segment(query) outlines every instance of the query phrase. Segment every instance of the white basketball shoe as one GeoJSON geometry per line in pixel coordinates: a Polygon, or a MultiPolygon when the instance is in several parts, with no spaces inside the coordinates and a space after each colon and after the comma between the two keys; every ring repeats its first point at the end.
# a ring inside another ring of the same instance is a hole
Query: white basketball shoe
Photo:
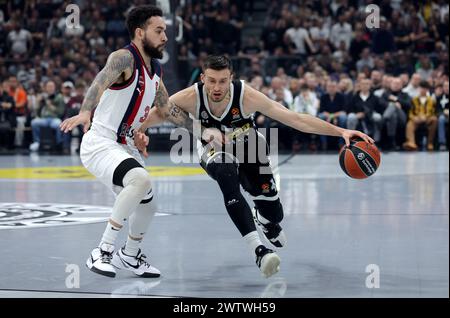
{"type": "Polygon", "coordinates": [[[150,265],[146,260],[146,256],[142,253],[140,248],[137,255],[135,256],[128,255],[124,253],[124,247],[116,252],[112,260],[112,265],[119,269],[126,269],[141,277],[150,278],[160,277],[160,271],[156,268],[150,265]]]}

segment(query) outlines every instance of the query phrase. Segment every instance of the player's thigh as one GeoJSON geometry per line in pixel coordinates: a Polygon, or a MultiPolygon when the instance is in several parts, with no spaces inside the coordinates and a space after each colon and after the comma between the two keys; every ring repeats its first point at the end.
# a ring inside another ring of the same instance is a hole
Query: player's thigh
{"type": "Polygon", "coordinates": [[[122,182],[125,175],[128,171],[134,168],[144,168],[141,162],[140,162],[129,152],[121,145],[115,141],[97,135],[89,131],[84,135],[80,150],[80,157],[83,164],[89,172],[117,194],[123,186],[122,182]]]}

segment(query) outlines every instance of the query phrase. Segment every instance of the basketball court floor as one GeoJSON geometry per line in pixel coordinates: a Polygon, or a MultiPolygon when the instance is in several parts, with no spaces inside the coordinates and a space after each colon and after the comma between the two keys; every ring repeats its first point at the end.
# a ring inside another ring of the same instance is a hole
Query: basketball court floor
{"type": "MultiPolygon", "coordinates": [[[[114,200],[113,194],[83,169],[78,156],[0,156],[0,297],[295,297],[449,297],[449,152],[421,153],[386,153],[382,155],[382,163],[375,175],[365,180],[352,180],[340,170],[337,154],[279,156],[280,193],[286,216],[282,223],[288,238],[288,245],[278,252],[282,260],[280,272],[267,280],[262,277],[247,246],[227,215],[218,186],[195,164],[173,164],[167,154],[153,154],[146,161],[151,174],[159,210],[143,243],[143,249],[152,264],[161,270],[162,276],[157,279],[141,279],[121,270],[114,279],[93,274],[85,266],[86,258],[99,241],[114,200]]],[[[126,239],[126,230],[119,235],[120,245],[126,239]]]]}

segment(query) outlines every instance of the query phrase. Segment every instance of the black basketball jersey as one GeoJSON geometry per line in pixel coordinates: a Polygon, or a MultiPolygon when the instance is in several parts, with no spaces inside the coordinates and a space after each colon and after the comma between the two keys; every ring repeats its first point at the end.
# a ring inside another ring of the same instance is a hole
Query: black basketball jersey
{"type": "Polygon", "coordinates": [[[201,125],[206,128],[216,128],[220,130],[233,141],[240,138],[238,136],[246,135],[251,129],[255,130],[256,128],[253,117],[252,115],[245,116],[243,112],[243,98],[245,86],[244,81],[235,80],[231,82],[230,89],[230,101],[221,117],[214,116],[210,110],[206,91],[202,82],[195,83],[195,87],[197,95],[197,119],[201,121],[201,125]]]}

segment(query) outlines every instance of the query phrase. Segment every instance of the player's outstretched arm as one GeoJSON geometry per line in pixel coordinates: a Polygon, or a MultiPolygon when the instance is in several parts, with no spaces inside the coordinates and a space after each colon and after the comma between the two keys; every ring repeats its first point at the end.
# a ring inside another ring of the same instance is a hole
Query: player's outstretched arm
{"type": "Polygon", "coordinates": [[[350,139],[354,137],[359,137],[370,143],[374,143],[374,140],[362,132],[355,130],[348,130],[331,124],[316,117],[314,117],[308,114],[302,114],[291,111],[279,103],[272,100],[260,92],[247,85],[246,84],[243,105],[244,103],[244,111],[248,113],[260,112],[265,115],[297,130],[308,133],[324,135],[336,136],[344,138],[347,146],[350,144],[350,139]]]}
{"type": "Polygon", "coordinates": [[[61,130],[66,133],[81,124],[84,125],[84,131],[86,132],[90,125],[91,112],[97,105],[101,96],[106,89],[114,83],[118,81],[123,81],[129,78],[133,72],[134,64],[134,60],[130,51],[122,49],[111,53],[105,66],[97,75],[88,90],[82,104],[79,114],[63,121],[60,126],[61,130]]]}
{"type": "MultiPolygon", "coordinates": [[[[190,107],[189,105],[190,99],[186,100],[182,103],[178,104],[174,101],[178,99],[172,97],[175,96],[184,96],[186,99],[186,92],[189,88],[179,92],[174,95],[170,98],[163,82],[161,81],[155,97],[154,106],[149,113],[148,117],[138,130],[141,132],[145,132],[148,128],[159,124],[165,121],[171,122],[177,126],[185,128],[191,132],[193,129],[193,122],[188,113],[192,111],[194,107],[190,107]]],[[[191,105],[195,105],[195,100],[193,100],[191,105]]]]}
{"type": "MultiPolygon", "coordinates": [[[[195,136],[194,131],[194,121],[190,115],[195,118],[196,114],[197,98],[194,86],[189,87],[176,93],[169,97],[166,89],[162,82],[155,98],[154,106],[150,112],[146,120],[139,129],[142,134],[150,127],[157,125],[164,121],[168,121],[176,125],[176,126],[185,128],[195,136]]],[[[219,130],[211,128],[207,129],[199,125],[198,128],[201,133],[202,139],[219,143],[227,143],[227,138],[219,130]]]]}

